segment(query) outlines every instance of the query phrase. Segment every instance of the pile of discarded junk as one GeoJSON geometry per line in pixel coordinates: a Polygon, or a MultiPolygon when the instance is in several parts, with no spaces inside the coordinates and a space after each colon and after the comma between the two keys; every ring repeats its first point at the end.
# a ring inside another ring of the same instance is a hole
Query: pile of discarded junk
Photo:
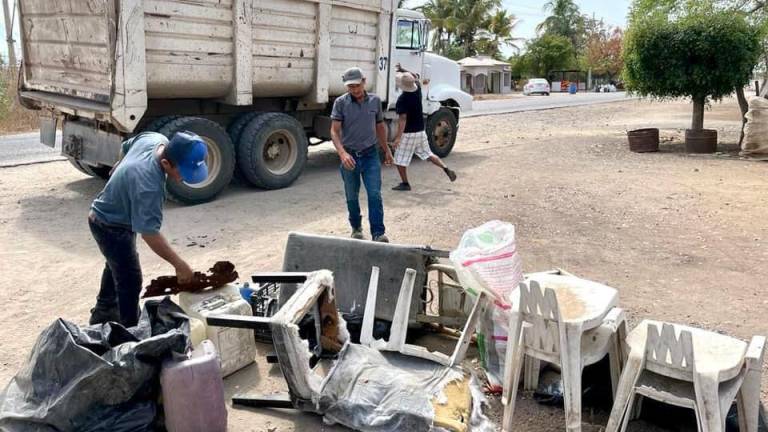
{"type": "Polygon", "coordinates": [[[765,337],[756,336],[748,343],[724,335],[677,324],[645,320],[629,331],[616,289],[557,270],[523,274],[512,225],[495,221],[466,232],[456,250],[450,253],[426,247],[378,243],[296,233],[289,234],[281,273],[254,273],[247,282],[239,283],[232,264],[218,262],[207,275],[197,273],[194,285],[179,287],[173,277],[156,279],[144,296],[167,296],[146,301],[139,326],[128,329],[114,323],[83,328],[59,319],[41,335],[27,364],[0,395],[0,429],[28,431],[111,430],[225,431],[228,423],[222,379],[255,361],[258,341],[273,344],[267,361],[278,363],[289,389],[284,395],[235,395],[233,405],[266,408],[290,408],[321,415],[324,421],[362,431],[512,431],[515,399],[521,378],[523,389],[536,390],[544,368],[558,371],[567,431],[581,431],[583,368],[602,361],[608,365],[613,401],[607,431],[625,430],[629,421],[640,416],[644,398],[693,410],[700,431],[724,431],[729,411],[736,405],[740,432],[758,432],[760,388],[765,337]],[[501,426],[493,424],[482,412],[485,400],[483,383],[486,391],[501,393],[504,414],[501,426]],[[481,377],[465,358],[474,343],[480,358],[481,377]],[[419,338],[425,328],[431,331],[432,338],[419,338]],[[178,305],[169,298],[178,293],[178,305]]]}

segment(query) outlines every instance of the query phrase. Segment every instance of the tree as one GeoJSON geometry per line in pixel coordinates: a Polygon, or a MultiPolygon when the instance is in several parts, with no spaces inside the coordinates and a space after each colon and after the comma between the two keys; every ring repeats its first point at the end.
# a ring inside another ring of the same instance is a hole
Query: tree
{"type": "Polygon", "coordinates": [[[514,15],[500,8],[501,0],[429,0],[419,8],[432,23],[433,29],[432,50],[440,54],[451,58],[472,56],[478,53],[499,57],[503,46],[510,45],[517,48],[516,43],[519,39],[512,36],[518,20],[514,15]]]}
{"type": "Polygon", "coordinates": [[[455,19],[453,19],[453,15],[456,8],[456,0],[430,0],[418,8],[431,22],[434,33],[432,43],[432,50],[443,56],[447,48],[451,43],[452,36],[455,31],[455,19]]]}
{"type": "Polygon", "coordinates": [[[579,8],[573,0],[548,0],[543,7],[544,11],[551,13],[536,27],[537,31],[544,34],[550,34],[559,35],[568,38],[574,48],[579,49],[582,44],[585,22],[579,8]]]}
{"type": "Polygon", "coordinates": [[[490,14],[501,6],[501,0],[459,0],[454,15],[456,22],[456,43],[464,48],[464,56],[467,57],[477,54],[478,50],[476,44],[478,40],[477,36],[480,31],[485,30],[484,26],[488,23],[488,18],[490,14]]]}
{"type": "Polygon", "coordinates": [[[526,52],[518,58],[515,67],[516,71],[536,77],[546,77],[550,71],[558,69],[566,68],[572,65],[575,51],[569,39],[561,35],[549,34],[545,34],[526,43],[526,52]]]}
{"type": "Polygon", "coordinates": [[[519,47],[516,43],[523,39],[513,36],[515,28],[518,24],[518,20],[516,16],[503,9],[498,9],[489,19],[485,25],[492,36],[495,46],[496,56],[500,55],[501,47],[505,45],[510,46],[519,52],[519,47]]]}
{"type": "Polygon", "coordinates": [[[663,99],[670,98],[691,97],[694,105],[691,130],[703,130],[704,108],[708,100],[718,100],[732,92],[734,88],[743,86],[747,83],[760,54],[760,39],[758,31],[739,14],[725,11],[714,11],[707,13],[694,13],[674,20],[659,14],[642,17],[634,16],[626,35],[623,53],[625,64],[624,77],[628,90],[639,95],[663,99]]]}
{"type": "Polygon", "coordinates": [[[584,65],[587,69],[591,69],[596,75],[602,75],[606,76],[611,80],[619,74],[623,68],[622,47],[623,35],[623,31],[617,27],[612,30],[606,30],[602,24],[598,30],[588,34],[586,38],[584,53],[584,65]]]}

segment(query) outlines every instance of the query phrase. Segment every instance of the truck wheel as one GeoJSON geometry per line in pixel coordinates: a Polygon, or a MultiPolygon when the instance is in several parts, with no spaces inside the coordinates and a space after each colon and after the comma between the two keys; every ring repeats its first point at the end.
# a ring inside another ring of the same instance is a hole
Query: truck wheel
{"type": "Polygon", "coordinates": [[[234,147],[227,133],[219,124],[206,119],[195,117],[180,117],[169,122],[158,131],[170,139],[178,131],[190,131],[200,136],[207,145],[208,152],[206,162],[209,172],[208,178],[200,184],[190,185],[182,182],[178,183],[170,179],[167,183],[167,190],[170,198],[184,204],[198,204],[212,200],[228,185],[232,178],[235,161],[234,147]]]}
{"type": "Polygon", "coordinates": [[[451,110],[447,108],[441,108],[436,112],[428,117],[426,130],[431,151],[436,155],[441,158],[448,156],[454,146],[458,129],[458,124],[455,116],[451,110]]]}
{"type": "Polygon", "coordinates": [[[92,166],[81,162],[82,165],[93,172],[95,176],[104,180],[108,180],[110,176],[110,172],[113,167],[102,165],[96,166],[92,166]]]}
{"type": "Polygon", "coordinates": [[[242,173],[248,181],[255,186],[267,189],[277,189],[286,187],[293,183],[301,173],[306,165],[308,150],[308,140],[302,125],[294,118],[284,113],[268,113],[254,117],[243,131],[238,144],[238,164],[242,173]]]}
{"type": "Polygon", "coordinates": [[[95,167],[73,158],[68,158],[68,161],[79,171],[89,176],[94,177],[100,178],[104,180],[108,180],[111,167],[105,166],[101,166],[95,167]]]}
{"type": "MultiPolygon", "coordinates": [[[[238,144],[242,133],[246,126],[257,116],[263,114],[262,112],[248,112],[240,115],[228,126],[227,131],[233,144],[234,144],[236,161],[238,159],[237,155],[238,151],[238,144]]],[[[248,181],[241,171],[237,162],[235,165],[233,177],[238,183],[247,183],[248,181]]]]}
{"type": "Polygon", "coordinates": [[[148,123],[147,125],[142,128],[142,131],[151,132],[158,132],[165,126],[172,121],[180,118],[183,116],[175,115],[171,115],[169,116],[165,116],[157,118],[148,123]]]}
{"type": "Polygon", "coordinates": [[[227,131],[233,143],[238,143],[243,131],[248,124],[257,116],[263,114],[262,112],[248,112],[240,115],[233,121],[230,124],[227,129],[227,131]]]}

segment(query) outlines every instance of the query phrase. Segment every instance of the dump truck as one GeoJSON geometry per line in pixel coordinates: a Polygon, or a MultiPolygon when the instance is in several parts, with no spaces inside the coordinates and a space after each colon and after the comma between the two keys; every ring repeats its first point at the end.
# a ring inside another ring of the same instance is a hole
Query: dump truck
{"type": "Polygon", "coordinates": [[[155,131],[169,137],[182,130],[198,133],[207,144],[209,176],[203,184],[167,183],[168,196],[183,203],[194,204],[211,200],[229,184],[234,175],[255,186],[272,190],[292,184],[305,168],[309,146],[329,141],[333,100],[346,92],[341,77],[344,70],[357,65],[367,76],[367,90],[380,95],[391,140],[396,132],[395,104],[399,92],[395,84],[396,64],[421,75],[428,137],[433,152],[444,158],[454,146],[461,112],[471,108],[472,97],[460,90],[459,66],[451,60],[427,52],[430,24],[421,12],[396,8],[396,0],[56,0],[19,0],[23,60],[18,91],[23,106],[40,111],[41,142],[53,147],[58,129],[62,134],[62,153],[79,171],[104,178],[119,159],[121,141],[142,131],[155,131]]]}

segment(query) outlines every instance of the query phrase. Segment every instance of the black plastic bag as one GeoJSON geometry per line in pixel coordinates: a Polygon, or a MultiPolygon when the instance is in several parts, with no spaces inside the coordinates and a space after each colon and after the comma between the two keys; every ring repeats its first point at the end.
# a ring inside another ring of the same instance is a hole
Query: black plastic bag
{"type": "Polygon", "coordinates": [[[189,320],[179,307],[167,297],[162,300],[149,300],[145,304],[137,327],[126,328],[116,323],[81,327],[62,319],[57,320],[41,333],[26,364],[10,382],[0,396],[0,430],[21,431],[113,431],[126,432],[151,430],[157,409],[156,402],[159,389],[159,376],[162,360],[175,353],[184,355],[189,345],[189,320]]]}

